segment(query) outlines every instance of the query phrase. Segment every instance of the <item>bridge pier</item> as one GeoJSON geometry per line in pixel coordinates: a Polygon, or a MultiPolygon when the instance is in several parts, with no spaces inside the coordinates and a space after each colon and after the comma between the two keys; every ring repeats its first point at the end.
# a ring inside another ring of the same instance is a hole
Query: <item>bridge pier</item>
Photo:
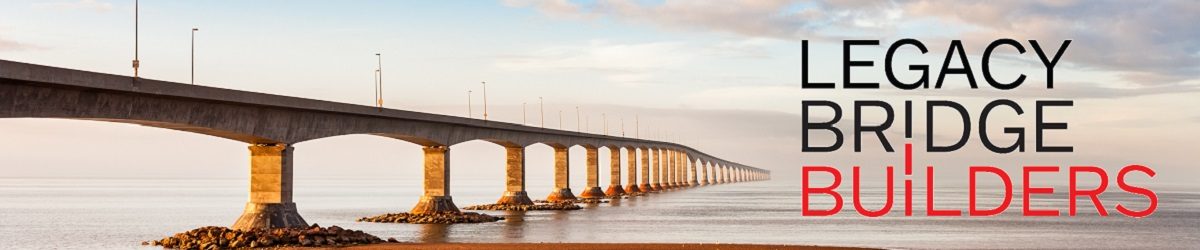
{"type": "Polygon", "coordinates": [[[424,193],[420,200],[409,213],[414,214],[428,214],[450,212],[461,212],[454,203],[450,194],[450,178],[449,148],[446,146],[427,146],[423,148],[424,154],[424,193]]]}
{"type": "Polygon", "coordinates": [[[522,205],[532,205],[534,204],[527,194],[525,187],[525,163],[524,148],[517,146],[506,146],[506,189],[502,197],[495,204],[522,205]]]}
{"type": "Polygon", "coordinates": [[[651,175],[650,170],[651,166],[650,161],[650,148],[641,148],[641,175],[639,189],[643,192],[647,192],[654,191],[653,187],[650,184],[650,177],[651,175]]]}
{"type": "Polygon", "coordinates": [[[709,183],[708,164],[707,162],[702,160],[699,164],[701,169],[702,175],[700,180],[699,185],[708,185],[709,183]]]}
{"type": "Polygon", "coordinates": [[[584,191],[578,196],[581,198],[604,198],[605,195],[599,186],[598,175],[599,177],[598,168],[598,149],[594,147],[585,147],[586,153],[586,159],[587,185],[584,191]]]}
{"type": "Polygon", "coordinates": [[[551,192],[547,198],[547,201],[554,202],[565,202],[578,200],[570,189],[569,168],[569,148],[564,146],[554,147],[555,167],[555,189],[551,192]]]}
{"type": "Polygon", "coordinates": [[[309,226],[299,214],[295,204],[292,200],[293,190],[293,184],[292,147],[285,144],[274,144],[270,145],[249,145],[251,156],[249,198],[243,213],[231,227],[238,230],[302,227],[309,226]]]}
{"type": "Polygon", "coordinates": [[[698,175],[695,159],[689,159],[687,160],[689,167],[689,186],[696,186],[701,184],[697,181],[698,178],[697,173],[698,175]]]}
{"type": "Polygon", "coordinates": [[[670,150],[659,150],[659,156],[663,159],[660,162],[660,169],[661,175],[660,173],[659,180],[661,189],[665,190],[670,188],[669,176],[670,176],[669,166],[670,162],[670,157],[668,157],[670,150]]]}
{"type": "Polygon", "coordinates": [[[672,150],[667,150],[666,161],[666,176],[665,174],[666,180],[662,181],[662,185],[666,186],[667,189],[679,188],[679,184],[676,181],[676,174],[680,174],[676,169],[676,164],[678,160],[676,157],[676,151],[672,150]]]}
{"type": "Polygon", "coordinates": [[[631,194],[638,193],[642,192],[638,186],[637,177],[637,148],[628,147],[627,150],[627,167],[628,177],[627,181],[628,185],[625,190],[626,194],[631,194]]]}
{"type": "Polygon", "coordinates": [[[651,153],[653,156],[653,164],[651,167],[653,171],[653,175],[651,181],[651,190],[656,191],[660,191],[664,189],[661,182],[663,173],[662,170],[663,162],[661,149],[651,149],[651,153]]]}
{"type": "Polygon", "coordinates": [[[625,194],[625,190],[622,186],[621,181],[620,147],[614,147],[610,146],[610,184],[604,194],[609,197],[620,196],[625,194]]]}

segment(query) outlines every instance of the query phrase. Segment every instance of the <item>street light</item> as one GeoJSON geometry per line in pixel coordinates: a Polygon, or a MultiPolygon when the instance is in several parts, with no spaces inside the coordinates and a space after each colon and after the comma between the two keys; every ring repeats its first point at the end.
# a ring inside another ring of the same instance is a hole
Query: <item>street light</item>
{"type": "Polygon", "coordinates": [[[468,118],[473,118],[472,103],[471,105],[472,97],[472,91],[470,90],[468,90],[468,118]]]}
{"type": "Polygon", "coordinates": [[[192,28],[191,37],[191,84],[195,86],[195,35],[198,30],[198,28],[192,28]]]}
{"type": "Polygon", "coordinates": [[[135,0],[135,57],[132,62],[132,66],[134,70],[134,79],[138,78],[139,73],[138,71],[140,64],[138,49],[139,35],[138,37],[139,7],[138,0],[135,0]]]}
{"type": "Polygon", "coordinates": [[[489,120],[487,118],[488,114],[487,109],[486,81],[482,81],[484,82],[481,82],[483,90],[483,106],[484,104],[483,117],[484,121],[485,121],[489,120]]]}
{"type": "Polygon", "coordinates": [[[607,124],[607,118],[606,113],[602,113],[602,118],[604,135],[606,136],[608,135],[607,124]]]}
{"type": "Polygon", "coordinates": [[[382,78],[381,53],[376,53],[377,59],[378,59],[376,73],[377,77],[376,90],[376,95],[377,101],[376,105],[382,110],[383,106],[383,93],[382,82],[383,84],[382,78]]]}
{"type": "Polygon", "coordinates": [[[579,106],[576,106],[577,116],[577,133],[580,132],[581,132],[582,125],[581,120],[580,110],[579,106]]]}
{"type": "Polygon", "coordinates": [[[540,127],[544,129],[545,128],[544,111],[544,99],[541,97],[539,97],[539,101],[540,117],[540,127]]]}
{"type": "Polygon", "coordinates": [[[523,117],[522,115],[523,120],[522,121],[522,125],[527,126],[527,112],[526,110],[527,102],[522,102],[522,111],[523,117]]]}

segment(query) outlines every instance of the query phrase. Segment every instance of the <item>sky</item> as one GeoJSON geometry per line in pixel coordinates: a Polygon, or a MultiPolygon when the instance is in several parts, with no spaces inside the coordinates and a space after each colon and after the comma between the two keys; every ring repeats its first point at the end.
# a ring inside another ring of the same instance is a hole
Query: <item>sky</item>
{"type": "MultiPolygon", "coordinates": [[[[990,118],[989,134],[1007,143],[1014,139],[999,132],[1002,127],[1027,127],[1026,148],[1033,149],[1034,100],[1074,100],[1074,107],[1047,110],[1047,118],[1070,123],[1070,130],[1049,132],[1050,143],[1075,146],[1075,153],[990,153],[974,133],[965,148],[955,153],[918,153],[917,161],[939,166],[948,182],[961,181],[967,165],[996,165],[1015,172],[1020,165],[1098,165],[1111,171],[1129,164],[1143,164],[1159,171],[1153,183],[1191,185],[1200,171],[1193,167],[1200,137],[1200,28],[1199,3],[1192,1],[761,1],[505,0],[491,1],[146,1],[140,5],[139,51],[142,77],[185,83],[190,80],[192,27],[195,31],[195,80],[200,85],[366,105],[372,105],[376,53],[382,53],[385,105],[391,108],[459,116],[482,115],[481,81],[488,81],[489,119],[541,126],[538,97],[544,98],[545,127],[604,133],[606,116],[610,134],[680,142],[725,159],[774,171],[776,180],[798,180],[802,165],[880,166],[901,164],[903,154],[884,152],[874,138],[864,138],[864,152],[852,152],[853,137],[836,153],[801,152],[801,101],[834,100],[847,112],[838,127],[851,127],[854,100],[888,100],[902,117],[902,101],[913,100],[918,110],[913,117],[922,122],[925,100],[952,100],[965,104],[975,123],[985,102],[1002,98],[1016,100],[1026,112],[1022,116],[1002,111],[990,118]],[[945,88],[903,92],[887,85],[881,64],[888,45],[901,38],[921,39],[931,52],[921,55],[910,48],[897,54],[898,71],[904,80],[919,77],[902,65],[930,64],[935,78],[951,40],[961,40],[982,89],[968,89],[963,76],[949,76],[945,88]],[[841,83],[841,40],[880,40],[882,45],[854,49],[854,59],[875,60],[877,66],[852,70],[854,79],[885,82],[879,90],[800,89],[801,40],[809,40],[811,79],[841,83]],[[1014,38],[1031,50],[1023,54],[1002,47],[991,62],[999,79],[1029,78],[1019,89],[1003,91],[987,88],[979,72],[984,46],[999,38],[1014,38]],[[1037,40],[1050,51],[1068,38],[1073,41],[1055,70],[1055,89],[1044,89],[1046,72],[1027,40],[1037,40]]],[[[0,119],[0,178],[246,178],[248,153],[243,143],[183,132],[102,122],[43,119],[0,119]]],[[[42,1],[0,0],[0,59],[130,76],[134,47],[133,1],[83,0],[42,1]]],[[[361,134],[296,143],[296,178],[419,178],[420,160],[417,145],[361,134]]],[[[502,188],[503,148],[487,142],[474,141],[452,146],[456,178],[492,181],[502,188]]],[[[552,168],[551,149],[541,145],[528,148],[528,177],[533,185],[549,185],[552,168]]],[[[573,187],[583,184],[582,149],[572,149],[573,187]]],[[[897,150],[907,141],[922,147],[924,132],[908,141],[898,126],[887,134],[897,150]]],[[[951,118],[936,121],[938,139],[957,134],[951,118]]],[[[864,122],[881,120],[879,112],[866,112],[864,122]]],[[[815,141],[828,142],[828,135],[815,135],[815,141]]],[[[601,166],[607,166],[607,152],[601,152],[601,166]]]]}

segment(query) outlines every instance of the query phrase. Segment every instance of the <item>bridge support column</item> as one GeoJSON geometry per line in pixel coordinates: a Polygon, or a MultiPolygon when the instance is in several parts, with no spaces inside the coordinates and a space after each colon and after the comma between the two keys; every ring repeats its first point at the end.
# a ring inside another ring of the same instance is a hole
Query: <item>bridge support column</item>
{"type": "Polygon", "coordinates": [[[296,206],[292,201],[293,185],[292,147],[285,144],[275,144],[271,145],[249,145],[251,156],[249,198],[243,213],[233,225],[233,229],[243,230],[298,227],[307,227],[308,225],[298,213],[296,206]]]}
{"type": "Polygon", "coordinates": [[[640,193],[641,191],[638,185],[637,178],[637,148],[628,147],[626,148],[627,154],[627,168],[628,176],[627,181],[628,185],[625,189],[625,192],[628,194],[640,193]]]}
{"type": "Polygon", "coordinates": [[[654,190],[650,183],[650,170],[651,166],[650,161],[650,148],[641,148],[641,174],[639,190],[643,192],[649,192],[654,190]]]}
{"type": "Polygon", "coordinates": [[[621,179],[620,147],[610,147],[610,186],[605,190],[605,195],[610,197],[617,196],[625,195],[625,190],[622,186],[621,179]]]}
{"type": "Polygon", "coordinates": [[[723,169],[722,169],[724,181],[726,183],[730,183],[731,181],[731,177],[730,179],[731,173],[731,168],[727,166],[723,166],[723,169]]]}
{"type": "Polygon", "coordinates": [[[653,161],[651,167],[653,171],[651,182],[651,189],[654,191],[659,191],[663,190],[663,186],[660,182],[662,178],[662,158],[661,149],[651,149],[650,151],[653,156],[653,161]]]}
{"type": "Polygon", "coordinates": [[[525,187],[525,159],[523,147],[510,147],[506,146],[506,189],[504,195],[495,203],[499,204],[522,205],[532,205],[534,204],[527,194],[525,187]]]}
{"type": "Polygon", "coordinates": [[[461,212],[454,203],[450,194],[450,177],[449,148],[446,146],[427,146],[423,148],[424,154],[424,193],[419,201],[410,212],[412,214],[428,214],[452,212],[461,212]]]}
{"type": "Polygon", "coordinates": [[[665,190],[671,188],[671,183],[670,179],[671,172],[667,170],[667,166],[670,165],[671,157],[666,157],[671,152],[664,149],[665,150],[659,150],[659,155],[660,159],[662,159],[659,163],[659,190],[665,190]]]}
{"type": "Polygon", "coordinates": [[[665,153],[665,166],[664,187],[672,189],[678,187],[676,180],[677,171],[676,169],[677,159],[675,156],[675,151],[671,150],[667,150],[665,153]]]}
{"type": "Polygon", "coordinates": [[[689,185],[692,186],[696,186],[702,184],[697,181],[698,179],[697,165],[695,161],[695,159],[688,159],[687,161],[690,167],[689,168],[690,177],[689,178],[689,185]]]}
{"type": "Polygon", "coordinates": [[[586,151],[586,156],[587,186],[583,192],[578,196],[581,198],[602,198],[605,196],[599,185],[598,176],[599,178],[598,167],[598,149],[591,147],[585,147],[586,151]]]}
{"type": "Polygon", "coordinates": [[[547,198],[547,201],[554,202],[565,202],[578,200],[570,189],[569,166],[569,147],[554,147],[555,167],[555,188],[547,198]]]}

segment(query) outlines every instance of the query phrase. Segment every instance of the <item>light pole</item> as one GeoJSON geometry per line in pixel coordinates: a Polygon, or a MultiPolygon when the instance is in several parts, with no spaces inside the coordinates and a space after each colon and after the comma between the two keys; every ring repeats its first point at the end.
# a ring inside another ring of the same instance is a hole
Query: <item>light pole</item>
{"type": "Polygon", "coordinates": [[[481,82],[481,83],[483,90],[483,103],[484,107],[483,112],[483,117],[484,121],[488,121],[487,102],[487,97],[486,92],[487,94],[486,87],[486,81],[481,82]]]}
{"type": "Polygon", "coordinates": [[[192,28],[191,37],[191,84],[195,86],[195,35],[198,30],[198,28],[192,28]]]}
{"type": "Polygon", "coordinates": [[[522,111],[523,117],[522,115],[523,120],[522,121],[522,125],[528,126],[527,121],[527,113],[526,108],[527,104],[528,103],[524,102],[522,104],[522,111]]]}
{"type": "Polygon", "coordinates": [[[132,66],[134,71],[134,79],[138,78],[139,73],[138,70],[140,65],[138,44],[139,40],[138,32],[139,12],[139,1],[135,0],[135,57],[132,62],[132,66]]]}
{"type": "Polygon", "coordinates": [[[640,115],[635,115],[635,138],[641,139],[640,136],[640,115]]]}
{"type": "Polygon", "coordinates": [[[581,120],[581,115],[579,106],[576,106],[577,116],[577,132],[581,132],[582,125],[581,120]]]}
{"type": "Polygon", "coordinates": [[[563,128],[563,121],[562,110],[560,109],[558,113],[559,115],[559,129],[562,130],[563,128]]]}
{"type": "Polygon", "coordinates": [[[544,101],[543,97],[539,97],[539,102],[540,116],[539,121],[540,119],[540,127],[544,129],[545,128],[544,111],[544,101]]]}
{"type": "Polygon", "coordinates": [[[623,117],[622,116],[620,120],[621,122],[621,136],[624,137],[626,136],[625,131],[625,126],[623,117]]]}
{"type": "Polygon", "coordinates": [[[468,118],[473,118],[472,103],[472,91],[470,90],[468,90],[468,118]]]}
{"type": "Polygon", "coordinates": [[[378,59],[376,72],[377,76],[376,92],[377,94],[377,105],[382,111],[383,105],[383,93],[382,82],[383,84],[382,78],[381,53],[376,53],[377,59],[378,59]]]}
{"type": "Polygon", "coordinates": [[[607,123],[607,118],[606,113],[602,113],[602,118],[604,135],[608,136],[607,123]]]}

